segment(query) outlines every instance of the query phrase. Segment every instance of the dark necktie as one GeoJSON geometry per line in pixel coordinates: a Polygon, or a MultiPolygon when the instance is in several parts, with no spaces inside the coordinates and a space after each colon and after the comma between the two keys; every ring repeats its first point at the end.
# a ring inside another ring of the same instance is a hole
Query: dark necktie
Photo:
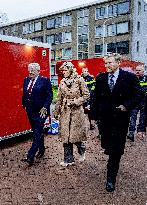
{"type": "Polygon", "coordinates": [[[114,86],[114,76],[115,75],[111,74],[109,76],[109,87],[111,91],[113,90],[114,86]]]}
{"type": "Polygon", "coordinates": [[[28,89],[28,92],[30,96],[32,92],[33,84],[35,79],[30,80],[32,81],[28,89]]]}

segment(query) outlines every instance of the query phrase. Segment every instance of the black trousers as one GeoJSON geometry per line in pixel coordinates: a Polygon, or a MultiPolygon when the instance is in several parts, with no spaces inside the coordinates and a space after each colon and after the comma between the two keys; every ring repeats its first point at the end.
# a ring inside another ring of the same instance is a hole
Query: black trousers
{"type": "Polygon", "coordinates": [[[110,181],[115,184],[117,175],[119,169],[119,165],[120,161],[122,155],[118,153],[114,154],[110,154],[109,157],[107,165],[107,181],[110,181]]]}
{"type": "MultiPolygon", "coordinates": [[[[65,163],[69,163],[74,162],[73,149],[73,143],[72,143],[68,142],[70,143],[65,143],[63,144],[64,150],[64,161],[65,163]]],[[[77,147],[79,155],[80,154],[81,155],[85,153],[86,148],[83,142],[77,142],[75,143],[74,143],[77,147]]]]}
{"type": "Polygon", "coordinates": [[[33,160],[37,151],[42,152],[44,152],[45,149],[44,144],[44,135],[43,133],[44,121],[42,122],[38,120],[30,119],[29,119],[33,133],[33,142],[31,147],[28,152],[27,157],[28,159],[33,160]]]}

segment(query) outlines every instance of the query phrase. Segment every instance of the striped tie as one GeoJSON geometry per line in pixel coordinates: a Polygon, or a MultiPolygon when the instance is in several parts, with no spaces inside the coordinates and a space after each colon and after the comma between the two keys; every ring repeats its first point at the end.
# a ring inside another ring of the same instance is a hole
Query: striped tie
{"type": "Polygon", "coordinates": [[[109,76],[109,81],[110,79],[109,83],[109,87],[111,91],[111,93],[114,87],[114,78],[113,80],[114,76],[115,75],[111,74],[109,76]]]}
{"type": "Polygon", "coordinates": [[[30,96],[32,92],[33,84],[35,79],[32,79],[32,81],[28,89],[28,92],[30,96]]]}

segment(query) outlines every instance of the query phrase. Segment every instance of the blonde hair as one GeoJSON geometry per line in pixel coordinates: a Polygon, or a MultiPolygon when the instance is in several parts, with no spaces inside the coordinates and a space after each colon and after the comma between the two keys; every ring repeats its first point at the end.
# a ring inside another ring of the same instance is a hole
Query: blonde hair
{"type": "Polygon", "coordinates": [[[67,68],[69,70],[73,70],[74,69],[74,65],[70,62],[64,62],[60,68],[58,69],[60,70],[64,70],[64,68],[67,68]]]}

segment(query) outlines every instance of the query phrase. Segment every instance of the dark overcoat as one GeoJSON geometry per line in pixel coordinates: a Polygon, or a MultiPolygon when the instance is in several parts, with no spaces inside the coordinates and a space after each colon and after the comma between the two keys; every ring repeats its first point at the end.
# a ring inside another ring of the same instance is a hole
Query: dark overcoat
{"type": "Polygon", "coordinates": [[[23,91],[22,102],[23,106],[26,110],[29,117],[30,118],[36,120],[34,119],[42,120],[42,118],[40,116],[40,111],[43,107],[47,109],[49,115],[50,111],[50,105],[52,101],[53,96],[52,87],[50,81],[47,77],[38,76],[37,80],[32,90],[32,92],[30,96],[29,93],[27,89],[28,85],[30,81],[30,79],[29,77],[25,78],[23,87],[23,91]]]}
{"type": "Polygon", "coordinates": [[[134,74],[124,71],[120,69],[118,78],[112,92],[111,91],[108,84],[108,73],[103,73],[98,75],[96,79],[96,87],[94,93],[94,103],[92,109],[96,120],[98,120],[99,129],[101,136],[101,146],[105,149],[105,153],[109,154],[114,153],[118,153],[123,154],[124,152],[126,137],[128,131],[130,112],[139,102],[142,95],[140,88],[139,82],[137,78],[134,74]],[[127,110],[124,112],[117,108],[120,105],[124,105],[127,110]]]}

